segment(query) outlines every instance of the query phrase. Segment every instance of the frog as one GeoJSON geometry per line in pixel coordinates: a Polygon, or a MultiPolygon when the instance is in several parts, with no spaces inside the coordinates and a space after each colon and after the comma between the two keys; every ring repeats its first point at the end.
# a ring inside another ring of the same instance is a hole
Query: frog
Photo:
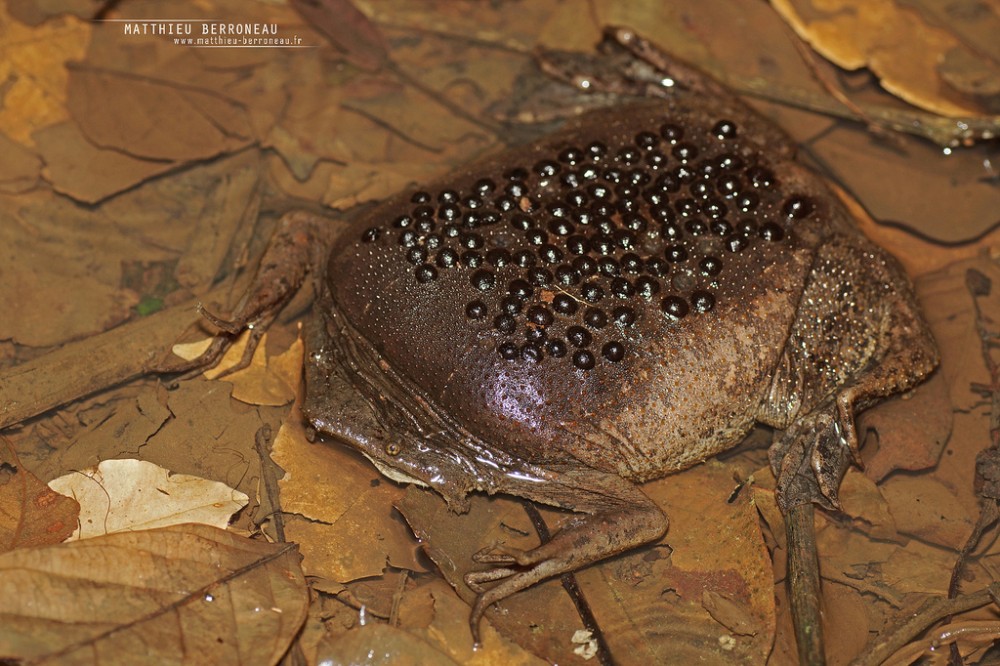
{"type": "Polygon", "coordinates": [[[783,510],[804,502],[836,509],[841,476],[861,458],[854,414],[891,395],[907,391],[933,372],[939,356],[909,280],[897,260],[866,238],[825,180],[797,160],[794,141],[713,78],[659,49],[627,28],[611,28],[603,48],[630,63],[620,78],[562,73],[579,88],[609,90],[622,102],[584,112],[553,133],[474,162],[435,182],[403,191],[348,224],[300,211],[286,215],[258,274],[257,285],[229,318],[209,317],[231,335],[249,326],[258,334],[313,269],[317,307],[307,335],[304,414],[315,431],[361,452],[389,479],[431,488],[457,513],[468,510],[470,493],[505,494],[568,510],[574,516],[545,542],[528,551],[497,543],[472,558],[485,568],[464,578],[477,597],[469,617],[474,637],[486,608],[533,585],[657,541],[668,532],[668,517],[642,490],[641,484],[690,467],[737,445],[757,423],[775,430],[769,456],[783,510]]]}

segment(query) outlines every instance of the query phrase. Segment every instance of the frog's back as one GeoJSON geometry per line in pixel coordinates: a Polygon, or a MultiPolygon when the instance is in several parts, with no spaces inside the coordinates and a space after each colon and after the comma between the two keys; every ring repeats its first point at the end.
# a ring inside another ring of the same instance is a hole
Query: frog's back
{"type": "Polygon", "coordinates": [[[755,419],[783,350],[815,252],[830,233],[846,233],[843,216],[816,178],[791,161],[791,148],[763,120],[734,106],[709,114],[696,102],[649,102],[587,114],[554,136],[466,168],[439,185],[403,194],[375,210],[357,232],[341,239],[330,256],[329,281],[334,305],[392,369],[418,388],[427,404],[472,435],[518,458],[538,463],[576,458],[586,465],[638,480],[690,465],[731,444],[755,419]]]}

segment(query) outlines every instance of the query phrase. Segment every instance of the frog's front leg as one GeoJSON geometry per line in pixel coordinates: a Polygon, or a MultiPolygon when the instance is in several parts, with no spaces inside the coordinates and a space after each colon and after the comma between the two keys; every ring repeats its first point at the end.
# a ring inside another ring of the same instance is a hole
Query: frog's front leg
{"type": "Polygon", "coordinates": [[[309,272],[319,276],[327,254],[330,240],[337,225],[331,220],[303,211],[294,211],[285,214],[279,221],[261,259],[250,285],[228,317],[217,316],[199,305],[200,313],[222,332],[214,338],[208,349],[199,356],[185,364],[168,368],[172,372],[184,372],[195,369],[203,369],[215,364],[243,330],[251,331],[243,357],[238,365],[227,370],[227,374],[248,365],[258,344],[271,322],[300,289],[309,272]]]}
{"type": "Polygon", "coordinates": [[[661,538],[667,532],[668,520],[661,510],[633,484],[617,476],[583,468],[547,470],[555,472],[544,484],[520,483],[515,487],[504,487],[503,491],[536,501],[576,511],[584,514],[575,517],[553,534],[549,541],[527,551],[500,545],[489,547],[473,555],[475,562],[496,565],[493,569],[466,574],[465,582],[478,595],[469,619],[475,644],[479,644],[479,622],[489,606],[543,580],[570,572],[661,538]],[[492,587],[485,587],[491,582],[498,582],[492,587]]]}

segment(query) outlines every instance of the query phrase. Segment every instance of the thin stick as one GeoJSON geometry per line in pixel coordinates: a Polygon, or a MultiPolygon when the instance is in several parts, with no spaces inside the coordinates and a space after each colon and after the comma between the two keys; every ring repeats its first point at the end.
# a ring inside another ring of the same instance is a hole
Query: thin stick
{"type": "Polygon", "coordinates": [[[944,598],[937,598],[929,600],[915,613],[908,619],[883,636],[878,637],[852,662],[852,666],[878,666],[930,626],[944,618],[983,606],[991,602],[995,602],[996,595],[1000,593],[1000,583],[994,583],[988,588],[952,599],[944,598]]]}
{"type": "Polygon", "coordinates": [[[814,506],[807,502],[792,508],[786,517],[786,532],[788,548],[788,562],[791,608],[798,649],[799,661],[803,666],[820,666],[825,663],[820,617],[820,579],[814,525],[814,506]]]}

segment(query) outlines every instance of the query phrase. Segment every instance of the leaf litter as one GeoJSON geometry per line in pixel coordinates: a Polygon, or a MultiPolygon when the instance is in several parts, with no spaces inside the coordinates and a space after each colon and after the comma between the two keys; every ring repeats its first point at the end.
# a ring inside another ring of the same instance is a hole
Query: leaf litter
{"type": "MultiPolygon", "coordinates": [[[[140,315],[139,305],[155,297],[167,309],[219,288],[238,295],[236,280],[266,239],[268,224],[292,196],[340,209],[387,196],[408,183],[426,181],[506,140],[498,110],[528,71],[528,54],[536,45],[591,50],[603,23],[632,24],[742,90],[757,91],[760,108],[790,129],[811,159],[872,213],[864,228],[926,276],[917,285],[945,359],[935,380],[870,412],[858,424],[867,437],[864,472],[851,470],[843,486],[844,513],[818,516],[829,663],[849,663],[877,632],[887,634],[927,600],[948,595],[948,573],[979,515],[975,474],[977,453],[989,445],[989,401],[969,386],[990,386],[965,275],[974,268],[997,286],[996,177],[982,146],[948,156],[909,137],[887,143],[834,116],[803,112],[827,95],[768,5],[592,2],[587,12],[555,2],[467,7],[450,3],[340,3],[330,0],[305,20],[288,7],[216,2],[208,13],[279,21],[321,46],[326,37],[308,27],[341,8],[349,11],[360,38],[354,43],[327,29],[340,50],[266,54],[249,49],[184,50],[160,40],[143,41],[143,57],[111,27],[21,8],[0,26],[28,47],[3,65],[21,74],[0,108],[2,140],[15,146],[0,173],[0,233],[5,234],[0,300],[19,316],[0,318],[0,339],[15,341],[8,363],[35,359],[51,345],[87,337],[140,315]],[[125,265],[162,267],[153,281],[126,280],[125,265]]],[[[106,596],[120,614],[114,628],[59,638],[123,661],[136,640],[154,642],[168,654],[180,638],[176,626],[159,634],[159,617],[192,617],[191,626],[218,628],[226,646],[251,645],[262,663],[275,663],[304,622],[298,645],[309,663],[352,657],[378,646],[394,659],[410,653],[445,663],[536,663],[538,656],[578,664],[590,637],[570,595],[552,580],[491,609],[483,650],[472,652],[467,623],[469,592],[460,581],[472,552],[495,541],[530,544],[539,539],[522,504],[499,498],[475,498],[471,513],[457,517],[425,490],[401,488],[337,444],[311,443],[293,402],[300,390],[297,330],[278,325],[245,371],[216,379],[141,380],[22,423],[6,432],[20,457],[0,461],[0,506],[10,526],[29,521],[32,529],[5,538],[28,566],[122,553],[122,572],[146,566],[154,578],[195,575],[202,562],[150,565],[149,543],[199,560],[197,544],[220,543],[248,568],[271,572],[239,589],[258,594],[277,585],[266,558],[297,559],[276,539],[298,543],[312,588],[311,604],[297,563],[280,565],[287,610],[249,642],[235,625],[205,614],[204,597],[156,598],[131,615],[121,594],[106,596]],[[41,483],[114,458],[135,458],[238,489],[251,499],[234,524],[255,539],[192,525],[126,533],[44,548],[75,523],[73,500],[56,498],[41,483]],[[278,433],[260,450],[260,432],[278,433]],[[415,542],[399,511],[424,542],[415,542]]],[[[674,523],[664,541],[577,573],[578,586],[620,664],[697,658],[708,663],[794,663],[784,585],[784,535],[759,434],[736,452],[646,487],[674,523]]],[[[998,547],[987,538],[966,565],[959,592],[974,593],[993,581],[998,547]]],[[[206,5],[148,3],[118,10],[136,19],[206,13],[206,5]]],[[[864,81],[843,77],[861,105],[897,105],[864,81]]],[[[72,581],[46,606],[85,611],[72,581]]],[[[997,617],[988,606],[954,618],[953,627],[997,617]]],[[[965,663],[988,662],[988,648],[968,642],[965,663]]],[[[958,57],[939,76],[968,82],[958,57]]],[[[230,592],[232,583],[209,577],[190,584],[230,592]]],[[[567,515],[542,508],[542,517],[551,530],[567,515]]]]}

